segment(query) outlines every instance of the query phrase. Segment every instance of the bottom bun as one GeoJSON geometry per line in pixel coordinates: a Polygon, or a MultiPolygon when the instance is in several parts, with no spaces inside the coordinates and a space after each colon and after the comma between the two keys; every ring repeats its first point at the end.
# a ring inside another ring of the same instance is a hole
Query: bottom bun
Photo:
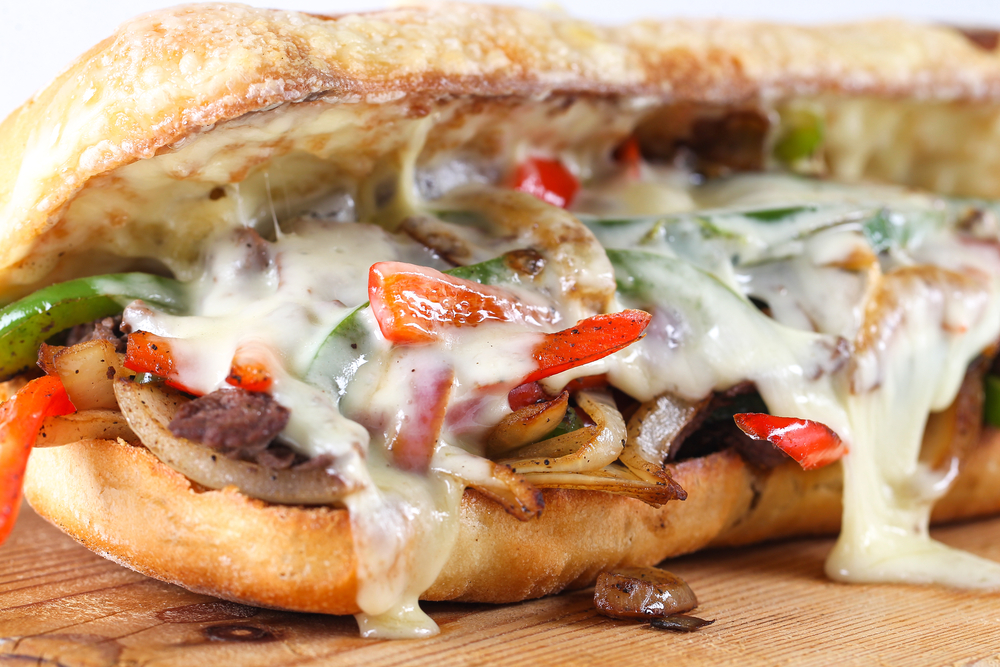
{"type": "MultiPolygon", "coordinates": [[[[158,461],[146,448],[119,442],[95,440],[33,451],[25,482],[25,496],[38,513],[88,548],[141,573],[199,592],[258,606],[334,614],[356,613],[356,565],[347,510],[275,505],[247,498],[234,489],[205,490],[158,461]]],[[[711,545],[735,545],[788,536],[831,533],[839,527],[841,482],[839,465],[805,473],[792,463],[767,471],[752,467],[731,450],[670,465],[671,474],[688,491],[688,499],[655,508],[634,499],[589,491],[546,490],[544,515],[530,522],[517,521],[496,504],[470,489],[463,496],[458,541],[441,574],[422,599],[499,603],[518,601],[591,584],[601,570],[621,565],[648,565],[711,545]]],[[[1000,432],[989,429],[967,460],[953,489],[934,509],[935,522],[1000,512],[1000,432]]]]}

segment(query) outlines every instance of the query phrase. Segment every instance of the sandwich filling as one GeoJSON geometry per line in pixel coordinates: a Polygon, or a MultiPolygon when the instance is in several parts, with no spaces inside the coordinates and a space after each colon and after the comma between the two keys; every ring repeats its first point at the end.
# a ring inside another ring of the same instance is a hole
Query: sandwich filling
{"type": "MultiPolygon", "coordinates": [[[[403,141],[390,159],[318,166],[316,152],[337,153],[333,129],[369,117],[311,104],[278,115],[243,118],[163,157],[121,168],[120,179],[85,191],[69,209],[83,220],[112,205],[137,220],[144,215],[119,185],[153,182],[154,171],[167,170],[185,186],[172,206],[180,218],[230,217],[202,234],[197,257],[168,252],[169,278],[120,273],[61,288],[78,304],[61,321],[69,327],[122,310],[120,321],[92,327],[83,337],[98,340],[128,335],[123,358],[85,388],[71,383],[63,369],[95,340],[42,347],[43,369],[62,380],[78,412],[120,410],[132,430],[122,439],[141,442],[166,463],[207,489],[231,486],[268,502],[348,508],[358,567],[358,621],[365,636],[420,636],[438,631],[416,602],[445,565],[458,533],[461,496],[471,487],[525,522],[544,513],[543,488],[567,488],[619,494],[652,504],[683,501],[686,495],[663,464],[732,444],[755,466],[843,464],[844,524],[826,572],[842,581],[932,583],[985,590],[1000,587],[1000,566],[935,542],[927,533],[931,508],[957,475],[966,441],[936,445],[924,431],[927,415],[949,411],[965,393],[975,396],[1000,334],[1000,209],[983,200],[948,198],[884,185],[850,185],[789,173],[710,173],[702,164],[646,162],[639,147],[646,110],[618,108],[598,140],[564,150],[523,139],[506,161],[440,153],[428,160],[423,147],[435,130],[428,119],[401,122],[403,141]],[[280,132],[288,152],[249,174],[231,170],[280,132]],[[231,183],[197,192],[198,179],[231,183]],[[276,199],[271,179],[285,184],[276,199]]],[[[777,159],[801,173],[813,170],[822,138],[816,118],[798,108],[767,139],[777,159]]],[[[0,313],[0,335],[12,340],[70,301],[56,293],[33,311],[30,295],[0,313]]],[[[581,136],[594,133],[609,110],[598,105],[568,112],[581,136]]],[[[129,246],[117,237],[101,247],[114,257],[157,257],[146,237],[129,246]]],[[[171,244],[168,214],[131,228],[171,244]]],[[[482,131],[487,121],[473,118],[460,127],[464,137],[482,131]]],[[[4,368],[8,375],[24,368],[15,346],[4,368]]],[[[535,121],[542,111],[511,110],[535,121]]]]}

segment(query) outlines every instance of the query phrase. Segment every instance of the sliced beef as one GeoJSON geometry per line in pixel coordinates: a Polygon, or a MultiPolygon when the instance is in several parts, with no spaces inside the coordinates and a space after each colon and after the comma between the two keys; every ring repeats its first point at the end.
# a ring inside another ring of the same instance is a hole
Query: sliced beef
{"type": "Polygon", "coordinates": [[[107,317],[88,323],[75,326],[67,333],[66,345],[69,346],[94,340],[106,340],[113,343],[117,352],[122,353],[126,352],[126,335],[121,331],[122,317],[120,316],[107,317]]]}
{"type": "Polygon", "coordinates": [[[720,176],[734,172],[763,170],[767,155],[767,139],[771,121],[763,111],[752,107],[732,109],[707,105],[691,105],[679,104],[662,108],[642,122],[635,132],[643,157],[652,161],[673,163],[709,177],[720,176]]]}
{"type": "Polygon", "coordinates": [[[268,447],[288,422],[290,411],[277,403],[269,394],[234,388],[219,390],[188,402],[178,410],[168,427],[174,435],[198,442],[232,458],[255,461],[263,457],[262,466],[271,463],[268,467],[287,467],[295,463],[294,451],[289,457],[283,445],[270,451],[268,447]]]}
{"type": "Polygon", "coordinates": [[[755,440],[741,431],[732,417],[737,413],[745,412],[768,413],[767,407],[751,382],[744,382],[714,396],[704,419],[692,433],[681,443],[676,455],[678,460],[702,457],[732,447],[748,462],[762,468],[772,468],[791,460],[785,453],[766,440],[755,440]]]}

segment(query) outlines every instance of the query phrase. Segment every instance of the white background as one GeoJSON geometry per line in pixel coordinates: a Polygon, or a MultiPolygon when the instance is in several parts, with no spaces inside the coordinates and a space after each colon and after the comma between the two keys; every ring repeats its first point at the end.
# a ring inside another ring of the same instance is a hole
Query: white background
{"type": "MultiPolygon", "coordinates": [[[[0,74],[4,79],[0,92],[0,118],[4,117],[56,74],[76,56],[112,32],[119,23],[134,15],[178,3],[167,0],[110,0],[98,2],[83,0],[0,0],[0,74]]],[[[599,22],[616,23],[642,17],[675,15],[765,19],[804,22],[843,21],[868,17],[899,16],[926,21],[941,21],[964,26],[1000,26],[1000,0],[818,0],[760,0],[756,2],[733,0],[585,0],[564,1],[561,6],[574,15],[599,22]]],[[[385,6],[390,0],[251,0],[247,4],[324,13],[340,13],[357,9],[371,9],[385,6]]],[[[507,4],[540,5],[532,0],[506,0],[507,4]]]]}

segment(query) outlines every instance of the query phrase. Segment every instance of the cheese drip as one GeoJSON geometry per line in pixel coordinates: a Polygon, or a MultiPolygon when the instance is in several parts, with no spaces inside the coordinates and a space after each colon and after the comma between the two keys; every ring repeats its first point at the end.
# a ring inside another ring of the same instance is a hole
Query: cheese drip
{"type": "Polygon", "coordinates": [[[657,310],[648,338],[604,364],[615,383],[641,399],[667,391],[694,399],[746,379],[753,380],[772,413],[826,422],[850,445],[844,461],[844,527],[826,566],[828,575],[841,581],[933,583],[965,588],[1000,589],[1000,565],[942,545],[929,537],[929,512],[957,475],[958,460],[943,470],[932,470],[918,460],[924,424],[928,413],[943,410],[955,400],[968,364],[1000,336],[1000,254],[993,207],[987,202],[944,201],[896,188],[848,186],[774,175],[740,176],[694,190],[692,198],[721,208],[696,213],[638,217],[605,224],[593,218],[587,222],[607,247],[630,249],[617,253],[618,277],[627,305],[657,310]],[[835,338],[850,342],[851,363],[822,365],[822,356],[795,342],[807,332],[833,347],[835,338]],[[954,226],[974,205],[990,223],[959,235],[954,226]],[[767,304],[772,318],[765,317],[739,296],[753,296],[767,304]]]}
{"type": "MultiPolygon", "coordinates": [[[[633,186],[611,222],[580,212],[585,223],[526,197],[489,188],[463,189],[426,210],[436,233],[450,229],[470,258],[484,261],[504,251],[541,245],[554,259],[540,278],[513,288],[522,300],[554,308],[550,331],[589,314],[610,292],[612,267],[619,290],[606,306],[647,308],[655,314],[646,339],[612,356],[549,379],[555,389],[573,377],[606,372],[614,385],[642,401],[667,391],[692,400],[752,379],[773,413],[825,422],[851,445],[845,463],[845,528],[828,565],[831,576],[846,580],[936,582],[969,587],[1000,586],[997,565],[938,546],[927,535],[930,506],[946,489],[955,470],[931,471],[917,463],[923,416],[952,402],[968,362],[1000,335],[1000,265],[993,237],[957,239],[950,226],[963,205],[891,188],[851,187],[777,176],[742,176],[698,187],[673,172],[659,171],[637,202],[633,186]],[[901,318],[875,349],[863,350],[859,339],[867,324],[884,324],[868,306],[880,287],[899,298],[901,318]],[[931,281],[912,285],[894,279],[919,264],[965,279],[959,291],[931,281]],[[441,219],[446,208],[461,206],[481,229],[441,219]],[[769,303],[770,318],[755,307],[750,297],[769,303]],[[656,203],[673,211],[668,216],[649,213],[656,203]],[[571,253],[563,232],[574,232],[571,253]]],[[[133,304],[124,317],[132,328],[178,339],[174,349],[185,385],[206,393],[224,387],[230,361],[241,344],[263,345],[276,358],[275,398],[293,414],[281,438],[303,455],[333,455],[338,472],[362,488],[346,497],[357,552],[361,634],[372,637],[430,636],[438,629],[416,602],[445,566],[456,539],[462,491],[474,480],[490,478],[489,462],[481,458],[483,437],[509,410],[504,391],[484,392],[483,387],[511,386],[534,369],[529,352],[542,332],[493,323],[457,330],[426,349],[389,345],[365,303],[368,268],[375,262],[391,260],[448,268],[438,256],[407,237],[370,225],[316,219],[284,224],[267,248],[270,260],[253,271],[244,245],[225,235],[209,247],[192,317],[173,317],[133,304]],[[414,379],[440,368],[453,368],[449,402],[463,415],[446,423],[426,474],[401,471],[391,461],[390,443],[413,399],[414,379]],[[329,348],[331,333],[350,318],[367,334],[360,350],[346,339],[329,348]]],[[[614,183],[600,186],[600,198],[614,196],[614,183]]]]}
{"type": "Polygon", "coordinates": [[[458,502],[464,486],[448,475],[419,476],[396,471],[370,442],[370,434],[362,425],[341,415],[337,394],[303,381],[320,347],[337,325],[367,301],[367,272],[376,261],[397,260],[445,268],[434,255],[405,236],[391,235],[372,225],[304,220],[272,243],[225,234],[210,245],[203,273],[194,284],[195,304],[192,315],[180,317],[154,312],[138,303],[126,309],[124,320],[130,327],[173,339],[171,348],[185,385],[204,394],[225,387],[230,362],[239,346],[260,346],[274,356],[272,394],[278,402],[291,409],[291,417],[280,437],[290,446],[306,456],[332,455],[337,472],[363,490],[347,496],[359,566],[359,604],[365,612],[358,618],[365,636],[395,637],[436,634],[436,624],[420,611],[416,598],[434,581],[449,552],[457,529],[458,502]]]}

